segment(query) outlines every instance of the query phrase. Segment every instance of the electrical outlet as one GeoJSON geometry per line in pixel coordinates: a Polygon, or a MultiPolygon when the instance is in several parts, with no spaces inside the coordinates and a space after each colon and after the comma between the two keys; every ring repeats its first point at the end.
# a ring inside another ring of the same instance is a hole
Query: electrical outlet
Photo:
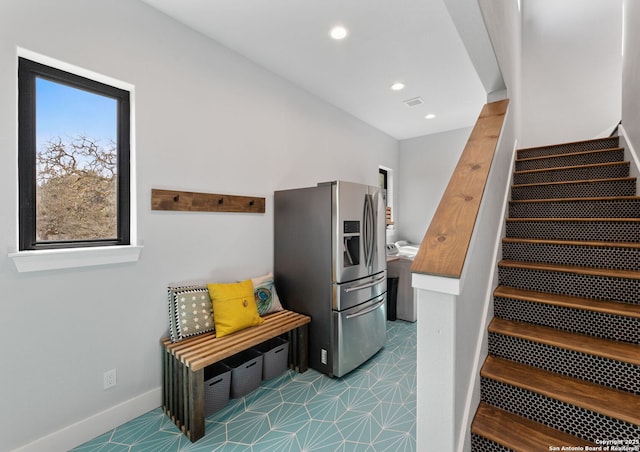
{"type": "Polygon", "coordinates": [[[110,370],[105,372],[104,375],[104,388],[105,390],[116,386],[117,381],[116,376],[116,369],[112,369],[110,370]]]}

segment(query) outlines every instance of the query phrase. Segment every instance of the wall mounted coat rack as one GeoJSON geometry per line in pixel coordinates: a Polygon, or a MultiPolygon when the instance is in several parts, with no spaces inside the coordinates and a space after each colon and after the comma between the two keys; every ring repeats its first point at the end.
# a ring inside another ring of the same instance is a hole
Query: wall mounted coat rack
{"type": "Polygon", "coordinates": [[[261,197],[253,197],[219,194],[203,193],[156,189],[152,189],[151,196],[151,200],[152,210],[192,211],[201,212],[226,212],[249,213],[265,213],[265,198],[261,197]]]}

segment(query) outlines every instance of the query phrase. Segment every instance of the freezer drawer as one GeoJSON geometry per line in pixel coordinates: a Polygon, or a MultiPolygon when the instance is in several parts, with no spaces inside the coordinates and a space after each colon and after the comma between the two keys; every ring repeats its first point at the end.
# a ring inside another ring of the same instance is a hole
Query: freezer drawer
{"type": "Polygon", "coordinates": [[[386,340],[386,293],[374,299],[353,308],[341,312],[333,311],[334,345],[333,376],[340,377],[359,366],[381,349],[386,340]]]}
{"type": "Polygon", "coordinates": [[[372,299],[378,297],[386,292],[387,288],[386,283],[386,270],[373,275],[345,283],[339,284],[333,283],[333,298],[332,309],[336,311],[343,311],[359,305],[372,299]]]}

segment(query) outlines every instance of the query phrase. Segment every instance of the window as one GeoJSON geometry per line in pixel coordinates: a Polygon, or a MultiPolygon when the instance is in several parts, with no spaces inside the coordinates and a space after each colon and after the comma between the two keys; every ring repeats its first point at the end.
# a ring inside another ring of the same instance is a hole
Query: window
{"type": "Polygon", "coordinates": [[[382,168],[379,168],[379,187],[386,191],[388,187],[388,171],[382,168]]]}
{"type": "Polygon", "coordinates": [[[18,160],[19,192],[19,250],[59,249],[130,244],[130,118],[129,91],[20,57],[18,67],[18,117],[19,127],[18,160]]]}
{"type": "Polygon", "coordinates": [[[387,227],[392,229],[394,224],[392,212],[393,204],[393,178],[391,169],[379,166],[379,185],[383,192],[385,197],[386,215],[386,223],[387,227]]]}

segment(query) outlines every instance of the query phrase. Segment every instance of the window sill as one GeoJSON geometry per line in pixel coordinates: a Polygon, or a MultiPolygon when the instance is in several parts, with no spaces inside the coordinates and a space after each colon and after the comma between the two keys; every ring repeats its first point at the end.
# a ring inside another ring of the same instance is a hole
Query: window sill
{"type": "Polygon", "coordinates": [[[116,246],[54,250],[23,251],[9,254],[9,256],[15,263],[18,272],[30,272],[72,268],[133,262],[137,261],[143,246],[128,245],[130,246],[116,246]]]}

